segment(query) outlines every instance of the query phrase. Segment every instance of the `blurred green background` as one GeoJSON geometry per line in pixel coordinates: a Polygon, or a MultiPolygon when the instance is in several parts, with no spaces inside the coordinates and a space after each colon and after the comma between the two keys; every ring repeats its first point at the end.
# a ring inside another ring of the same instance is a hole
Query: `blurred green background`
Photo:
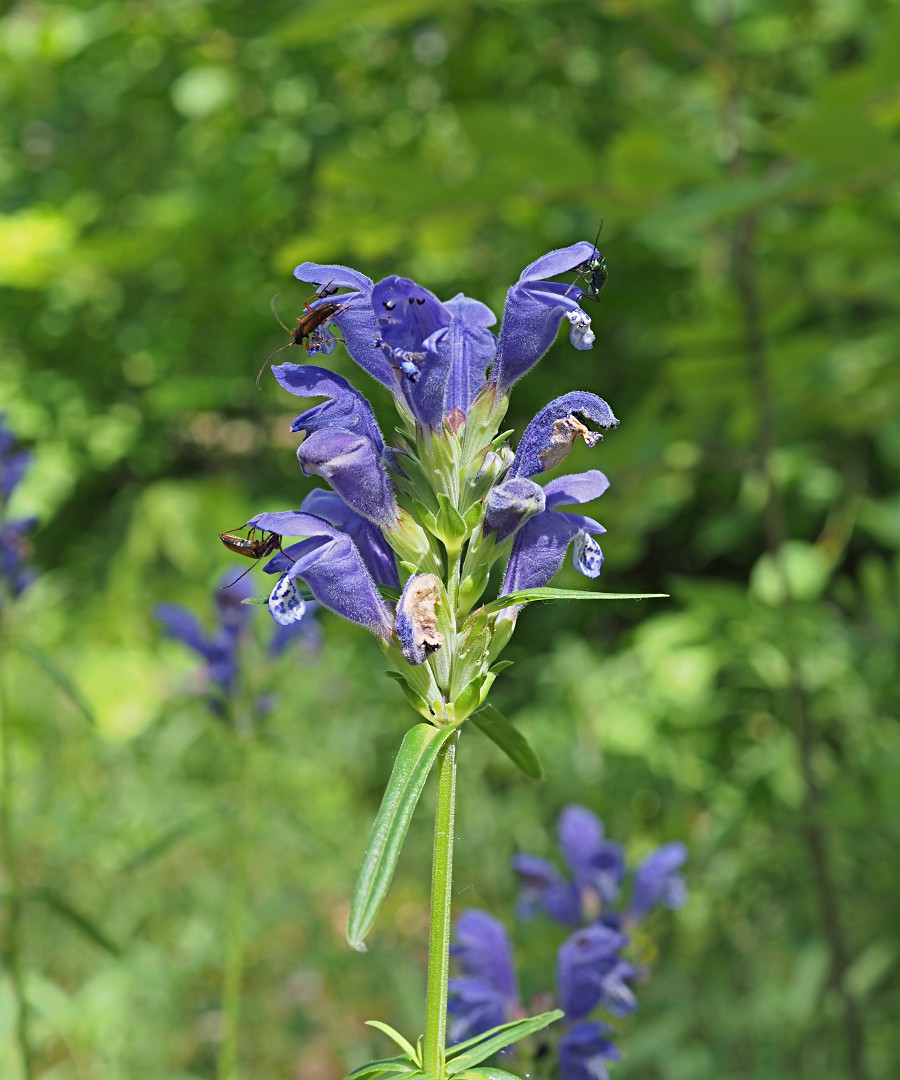
{"type": "MultiPolygon", "coordinates": [[[[564,341],[515,389],[509,421],[520,428],[546,400],[577,387],[602,394],[622,421],[599,449],[574,454],[570,469],[601,467],[613,482],[597,513],[607,527],[605,589],[671,592],[672,600],[620,605],[547,605],[526,612],[492,698],[543,751],[546,781],[527,782],[476,732],[462,741],[456,901],[513,919],[512,851],[551,854],[554,817],[567,800],[589,804],[636,860],[665,839],[688,843],[690,904],[654,927],[658,954],[637,1015],[623,1025],[617,1080],[872,1080],[897,1077],[900,737],[896,670],[900,584],[898,222],[900,218],[900,6],[861,0],[708,0],[306,1],[105,0],[14,4],[0,18],[0,407],[37,458],[11,509],[41,517],[33,554],[42,576],[18,603],[2,667],[15,753],[8,792],[24,902],[21,958],[32,1015],[33,1075],[44,1080],[199,1080],[215,1076],[232,878],[244,860],[248,884],[241,1073],[246,1080],[329,1080],[388,1046],[361,1021],[376,1016],[411,1034],[421,1026],[430,821],[422,805],[368,955],[350,954],[342,932],[354,872],[397,745],[412,716],[365,632],[326,616],[321,651],[294,653],[259,676],[278,692],[274,710],[246,747],[195,698],[197,662],[154,626],[153,603],[172,599],[209,615],[218,575],[234,563],[215,536],[261,510],[294,507],[306,491],[287,428],[298,407],[255,371],[285,337],[267,308],[273,292],[290,323],[310,291],[290,277],[306,258],[415,277],[446,299],[461,290],[500,308],[521,268],[547,250],[601,233],[611,279],[595,311],[596,348],[577,354],[564,341]]],[[[0,983],[0,1077],[20,1080],[9,978],[0,983]]],[[[526,961],[523,996],[552,985],[553,939],[526,961]]],[[[333,365],[370,394],[390,430],[388,397],[338,351],[333,365]]]]}

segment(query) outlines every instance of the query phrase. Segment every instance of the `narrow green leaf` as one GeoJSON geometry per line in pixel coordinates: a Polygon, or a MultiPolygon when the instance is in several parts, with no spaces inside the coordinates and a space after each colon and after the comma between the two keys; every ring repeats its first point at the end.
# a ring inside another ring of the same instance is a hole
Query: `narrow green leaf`
{"type": "Polygon", "coordinates": [[[95,922],[83,913],[74,908],[66,899],[51,889],[39,889],[28,894],[28,899],[44,903],[88,939],[114,957],[119,958],[122,954],[122,949],[108,936],[99,927],[95,922]]]}
{"type": "Polygon", "coordinates": [[[25,641],[20,640],[15,642],[15,647],[33,660],[43,669],[64,693],[91,726],[96,726],[96,720],[90,707],[74,683],[64,671],[58,666],[52,658],[35,646],[25,641]]]}
{"type": "Polygon", "coordinates": [[[346,1076],[343,1080],[376,1080],[380,1077],[403,1077],[408,1078],[418,1073],[418,1067],[409,1061],[408,1056],[404,1055],[394,1058],[375,1061],[361,1066],[346,1076]]]}
{"type": "Polygon", "coordinates": [[[439,751],[445,742],[456,733],[456,727],[437,728],[422,722],[408,731],[401,745],[379,810],[372,827],[352,900],[347,935],[351,947],[364,952],[364,940],[370,929],[389,887],[411,817],[439,751]]]}
{"type": "Polygon", "coordinates": [[[505,753],[514,764],[526,775],[534,779],[541,779],[543,775],[542,765],[536,752],[527,740],[510,721],[491,705],[487,704],[471,715],[472,722],[505,753]]]}
{"type": "Polygon", "coordinates": [[[514,605],[544,600],[568,599],[577,600],[637,600],[655,598],[667,598],[670,594],[624,594],[550,588],[550,587],[521,590],[501,597],[484,606],[484,611],[489,614],[514,605]]]}
{"type": "Polygon", "coordinates": [[[515,661],[506,660],[496,662],[489,670],[492,674],[497,675],[508,668],[514,665],[515,661]]]}
{"type": "Polygon", "coordinates": [[[246,605],[257,606],[266,606],[269,601],[269,595],[261,595],[242,599],[241,603],[246,605]]]}
{"type": "Polygon", "coordinates": [[[389,1025],[383,1022],[376,1020],[370,1020],[365,1022],[367,1026],[372,1027],[380,1031],[397,1044],[417,1067],[421,1066],[418,1054],[411,1044],[406,1040],[404,1036],[389,1025]]]}
{"type": "Polygon", "coordinates": [[[211,812],[204,812],[190,819],[175,826],[160,836],[145,847],[128,858],[119,868],[119,873],[128,873],[140,868],[165,854],[168,850],[182,839],[190,835],[212,818],[211,812]]]}
{"type": "Polygon", "coordinates": [[[431,713],[427,704],[410,686],[406,678],[400,673],[392,669],[384,670],[384,675],[398,684],[408,701],[414,709],[422,715],[427,716],[431,713]]]}
{"type": "Polygon", "coordinates": [[[517,1075],[492,1066],[487,1067],[472,1069],[458,1075],[457,1080],[522,1080],[517,1075]]]}
{"type": "MultiPolygon", "coordinates": [[[[460,1055],[455,1053],[460,1047],[451,1048],[448,1054],[454,1054],[453,1058],[447,1064],[446,1072],[448,1076],[456,1076],[479,1064],[498,1051],[546,1027],[565,1015],[562,1010],[553,1010],[534,1017],[508,1024],[497,1030],[495,1034],[487,1033],[481,1042],[464,1050],[460,1055]]],[[[502,1080],[504,1074],[499,1070],[487,1070],[502,1080]]],[[[483,1077],[485,1070],[480,1071],[483,1077]]]]}

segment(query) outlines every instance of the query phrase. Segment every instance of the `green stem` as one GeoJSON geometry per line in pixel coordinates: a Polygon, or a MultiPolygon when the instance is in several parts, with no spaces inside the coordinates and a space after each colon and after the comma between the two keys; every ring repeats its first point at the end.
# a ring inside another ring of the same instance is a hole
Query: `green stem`
{"type": "Polygon", "coordinates": [[[6,953],[16,1007],[16,1036],[23,1080],[32,1080],[33,1072],[29,1033],[29,1013],[25,990],[22,956],[23,899],[13,832],[12,811],[13,758],[12,735],[9,712],[4,693],[4,683],[0,672],[0,863],[5,881],[8,910],[6,953]]]}
{"type": "Polygon", "coordinates": [[[217,1080],[238,1080],[238,1041],[240,1021],[241,991],[244,972],[248,878],[247,854],[248,820],[252,796],[250,750],[247,737],[238,735],[239,768],[237,798],[237,824],[233,841],[233,861],[231,886],[228,904],[227,953],[221,995],[221,1009],[224,1029],[217,1062],[217,1080]]]}
{"type": "Polygon", "coordinates": [[[427,1075],[440,1078],[444,1076],[444,1052],[446,1037],[450,933],[451,929],[451,892],[456,773],[457,734],[449,740],[439,753],[437,762],[438,776],[437,802],[435,822],[431,904],[431,916],[427,979],[425,1027],[422,1066],[427,1075]]]}

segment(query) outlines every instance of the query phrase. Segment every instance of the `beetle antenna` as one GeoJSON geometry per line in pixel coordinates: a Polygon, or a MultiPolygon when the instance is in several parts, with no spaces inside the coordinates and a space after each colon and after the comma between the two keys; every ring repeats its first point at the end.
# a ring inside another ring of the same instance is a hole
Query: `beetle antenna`
{"type": "Polygon", "coordinates": [[[289,327],[285,325],[277,311],[275,305],[280,293],[275,293],[270,302],[270,307],[274,316],[281,327],[288,333],[292,333],[292,331],[289,327]]]}
{"type": "Polygon", "coordinates": [[[273,357],[285,349],[292,346],[295,342],[289,342],[288,344],[283,346],[276,350],[269,356],[260,369],[256,378],[256,385],[257,389],[261,389],[261,378],[266,367],[273,357]]]}
{"type": "Polygon", "coordinates": [[[230,588],[235,585],[240,581],[255,567],[256,563],[250,563],[252,564],[240,574],[232,581],[225,585],[220,587],[220,592],[230,588]]]}

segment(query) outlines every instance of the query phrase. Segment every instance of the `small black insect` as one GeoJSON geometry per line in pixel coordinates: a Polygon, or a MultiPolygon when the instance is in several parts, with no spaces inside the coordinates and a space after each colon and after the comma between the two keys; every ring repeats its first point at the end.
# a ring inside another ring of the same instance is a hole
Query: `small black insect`
{"type": "Polygon", "coordinates": [[[605,256],[599,253],[597,245],[603,226],[602,220],[594,244],[594,254],[590,259],[576,267],[574,271],[578,277],[585,285],[585,292],[582,299],[588,298],[594,301],[599,301],[599,295],[608,279],[608,270],[605,256]]]}

